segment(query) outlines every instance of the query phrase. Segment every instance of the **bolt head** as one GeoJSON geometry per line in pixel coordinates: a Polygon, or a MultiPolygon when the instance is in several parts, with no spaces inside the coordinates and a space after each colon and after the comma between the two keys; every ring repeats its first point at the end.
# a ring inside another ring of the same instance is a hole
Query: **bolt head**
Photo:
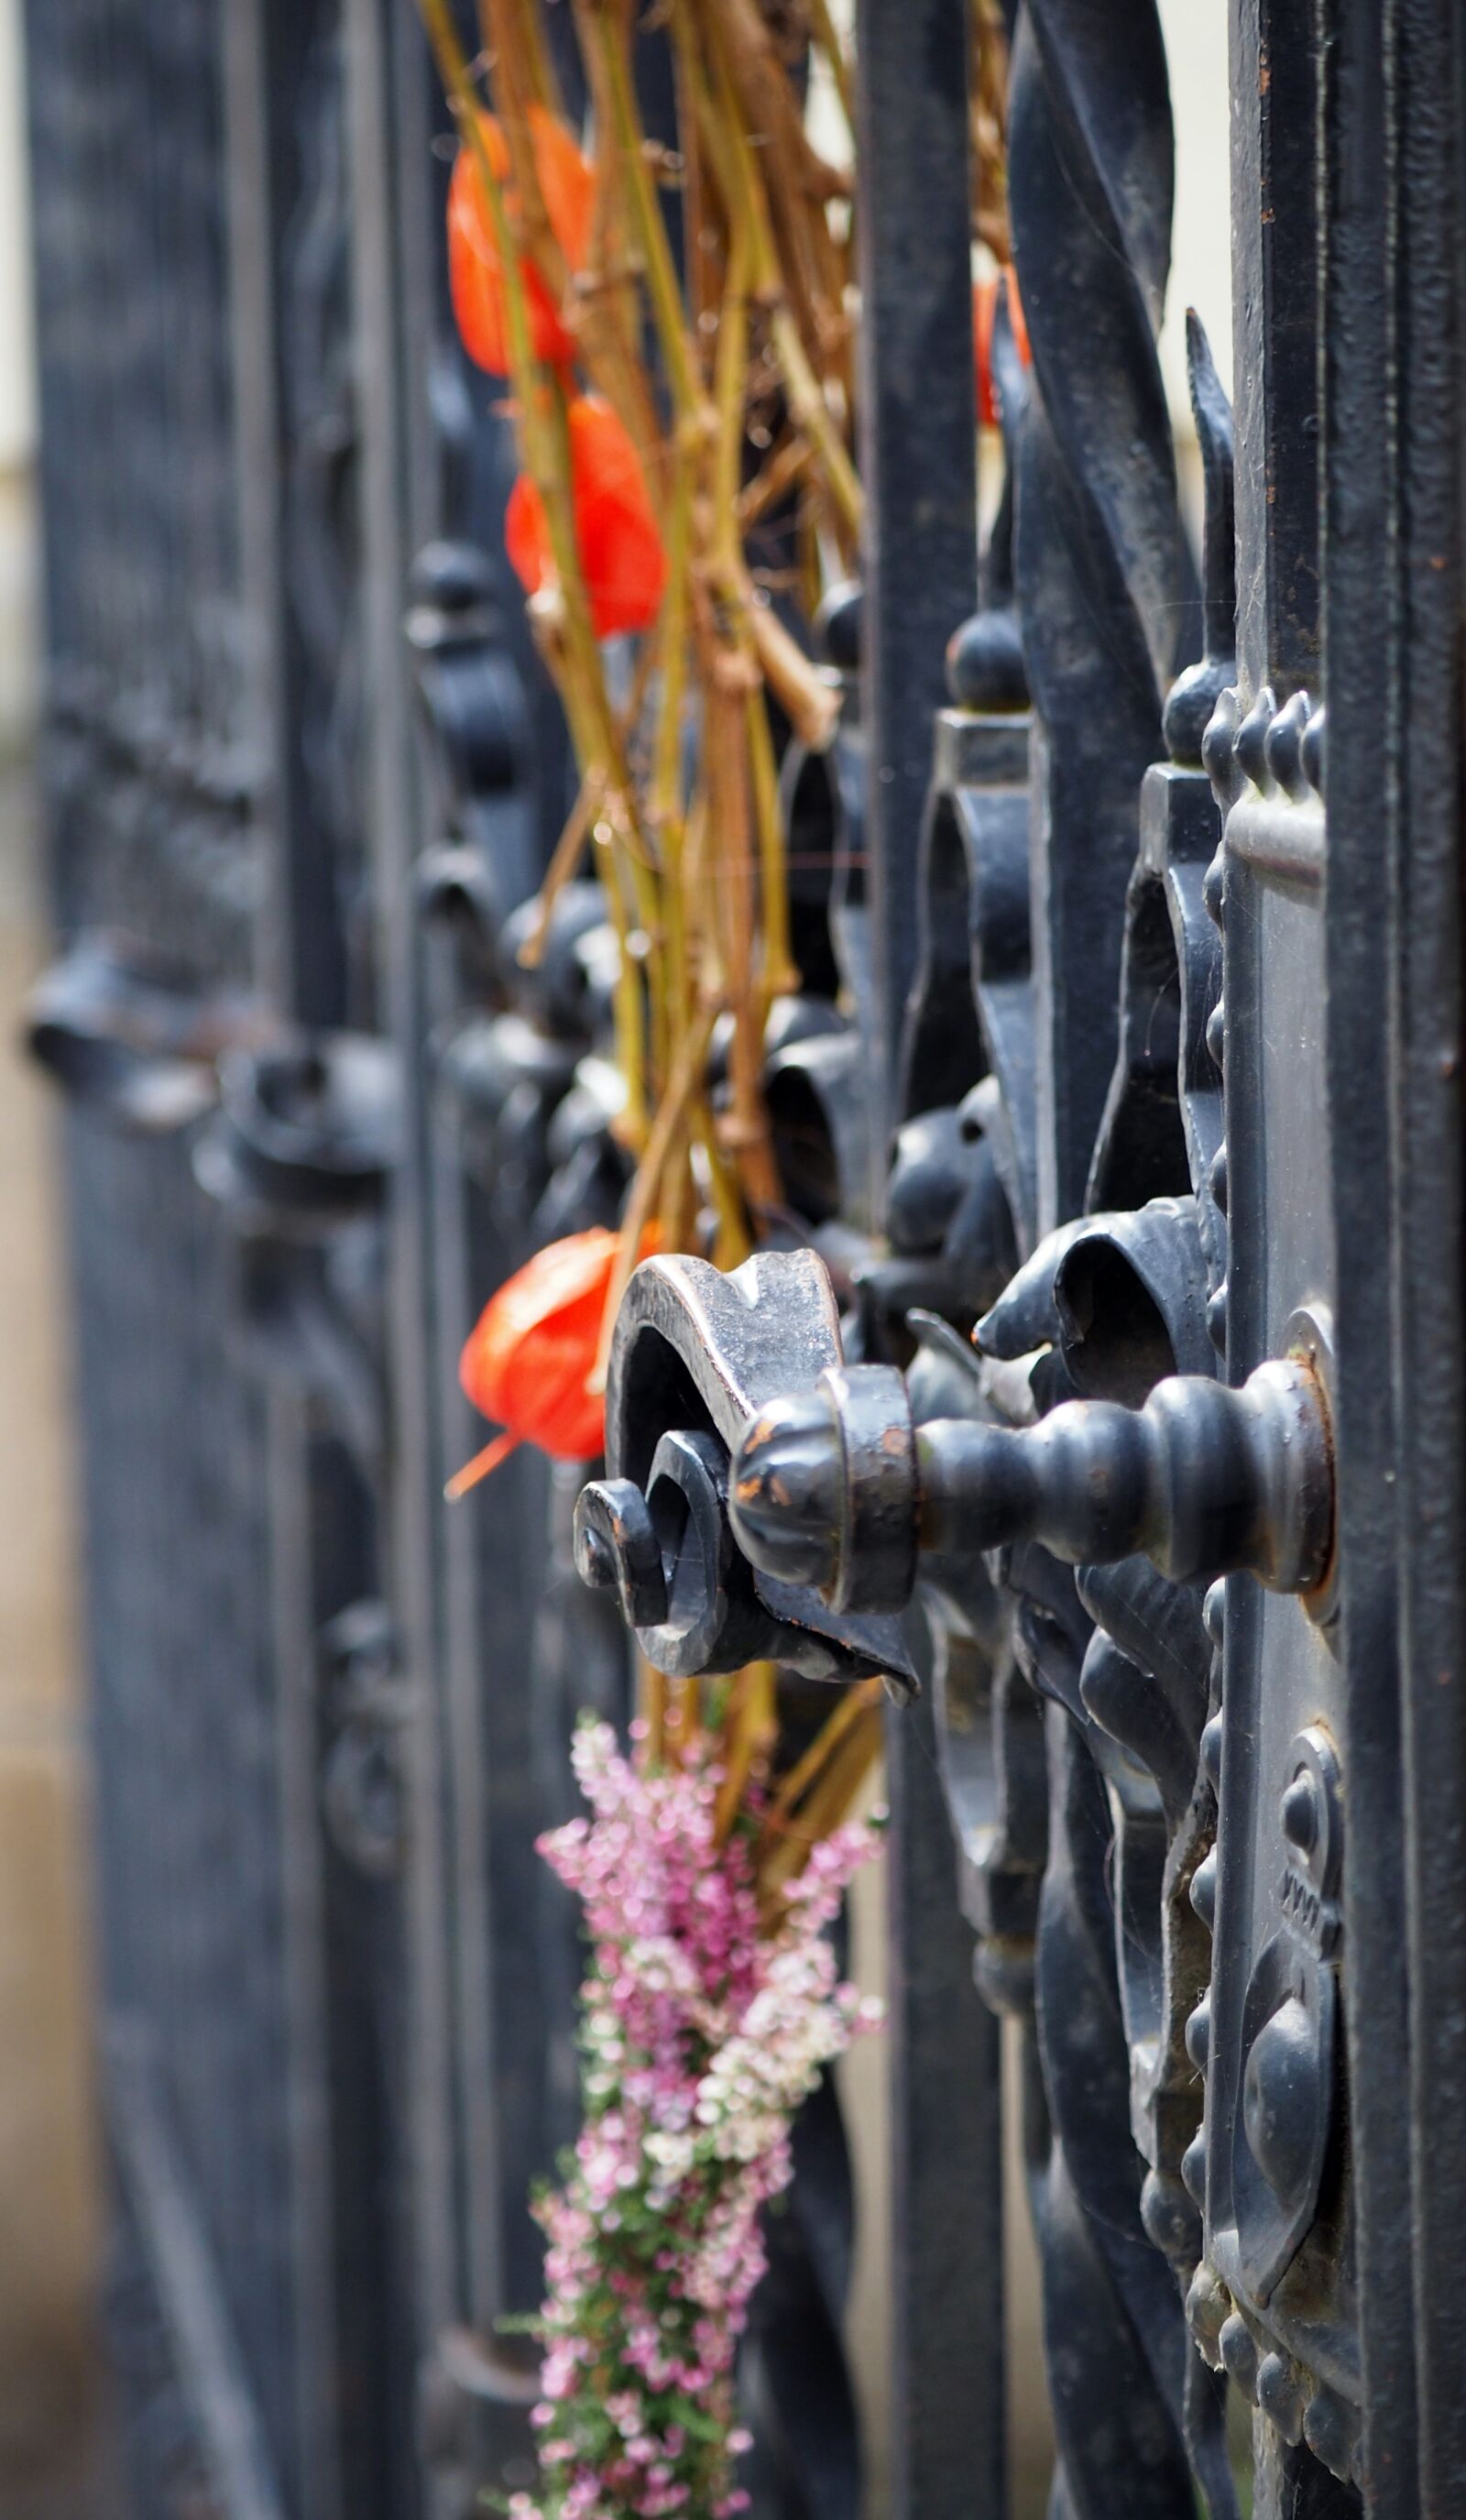
{"type": "Polygon", "coordinates": [[[1316,2032],[1312,2020],[1297,1997],[1290,1996],[1264,2025],[1253,2044],[1244,2074],[1243,2118],[1249,2148],[1275,2194],[1286,2204],[1305,2191],[1313,2158],[1315,2135],[1322,2103],[1316,2032]]]}
{"type": "Polygon", "coordinates": [[[1305,1856],[1311,1854],[1318,1843],[1321,1822],[1315,1779],[1306,1773],[1302,1773],[1290,1782],[1282,1797],[1281,1814],[1283,1832],[1289,1843],[1305,1856]]]}

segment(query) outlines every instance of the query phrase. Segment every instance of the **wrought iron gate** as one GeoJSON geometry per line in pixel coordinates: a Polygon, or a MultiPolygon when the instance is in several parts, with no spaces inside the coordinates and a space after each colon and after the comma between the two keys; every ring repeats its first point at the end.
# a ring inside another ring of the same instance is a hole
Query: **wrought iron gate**
{"type": "MultiPolygon", "coordinates": [[[[821,1003],[770,1055],[772,1110],[788,1112],[786,1182],[811,1250],[749,1263],[757,1343],[700,1263],[649,1263],[619,1326],[607,1415],[618,1530],[640,1506],[671,1388],[729,1453],[735,1543],[792,1652],[810,1633],[923,1683],[892,1713],[893,2509],[912,2520],[1004,2511],[1000,2016],[1022,2050],[1027,2159],[1044,2272],[1057,2520],[1237,2509],[1227,2394],[1253,2408],[1253,2510],[1452,2519],[1466,2505],[1461,2220],[1466,1727],[1459,1108],[1466,39],[1451,0],[1230,0],[1235,419],[1197,327],[1191,387],[1207,479],[1200,581],[1181,525],[1156,350],[1173,168],[1166,68],[1153,0],[1020,0],[1009,100],[1015,258],[1033,353],[1030,375],[1000,321],[1005,487],[976,571],[964,11],[960,0],[861,0],[864,469],[872,522],[861,595],[825,625],[845,715],[830,753],[785,761],[785,789],[836,871],[803,909],[808,997],[821,1003]],[[823,1325],[822,1249],[838,1278],[847,1365],[823,1325]]],[[[99,1805],[107,2110],[119,2180],[115,2320],[138,2513],[455,2515],[527,2475],[526,2369],[495,2328],[534,2303],[529,2179],[567,2130],[570,1923],[530,1849],[564,1800],[572,1707],[626,1685],[615,1604],[577,1584],[572,1486],[520,1455],[470,1508],[439,1508],[443,1475],[471,1448],[453,1365],[472,1309],[507,1267],[554,1234],[613,1217],[625,1186],[599,1047],[609,989],[607,933],[594,886],[561,894],[536,974],[513,965],[514,911],[532,890],[567,803],[567,757],[498,561],[503,424],[470,392],[442,323],[440,115],[416,21],[400,0],[50,0],[31,9],[57,916],[65,950],[36,1004],[36,1047],[71,1091],[67,1118],[99,1805]]],[[[770,2514],[848,2516],[856,2507],[837,2301],[848,2240],[836,2130],[760,2345],[770,2514]]]]}

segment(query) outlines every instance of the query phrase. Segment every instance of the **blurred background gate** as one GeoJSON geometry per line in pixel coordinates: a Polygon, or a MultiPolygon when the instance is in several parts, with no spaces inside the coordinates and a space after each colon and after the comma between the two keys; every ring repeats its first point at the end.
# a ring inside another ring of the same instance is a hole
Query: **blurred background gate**
{"type": "MultiPolygon", "coordinates": [[[[491,1933],[494,1909],[534,1915],[539,1807],[522,1686],[543,1581],[546,1480],[527,1460],[450,1529],[429,1504],[469,1436],[450,1372],[473,1302],[503,1270],[502,1241],[413,1099],[429,1032],[453,1021],[457,953],[414,918],[415,864],[444,832],[418,742],[402,616],[414,552],[454,528],[491,541],[501,424],[469,399],[440,334],[434,95],[414,18],[394,1],[155,9],[73,0],[28,17],[47,618],[45,791],[51,910],[63,949],[32,1007],[33,1045],[67,1089],[65,1164],[76,1332],[94,1756],[103,2108],[118,2204],[107,2296],[133,2508],[233,2520],[462,2509],[479,2473],[524,2474],[524,2372],[482,2340],[537,2293],[526,2188],[554,2135],[533,1935],[491,1933]]],[[[542,827],[558,828],[564,763],[553,724],[522,685],[482,562],[440,549],[422,582],[466,748],[464,809],[485,826],[511,902],[533,887],[542,827]]]]}

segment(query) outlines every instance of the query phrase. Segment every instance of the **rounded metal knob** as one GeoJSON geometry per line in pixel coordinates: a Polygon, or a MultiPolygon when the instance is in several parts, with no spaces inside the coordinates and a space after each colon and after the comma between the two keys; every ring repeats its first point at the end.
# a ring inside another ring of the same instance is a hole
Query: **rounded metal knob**
{"type": "Polygon", "coordinates": [[[1239,1391],[1198,1375],[1166,1377],[1138,1410],[1103,1401],[1066,1403],[1022,1431],[969,1419],[937,1420],[912,1430],[902,1377],[884,1366],[827,1370],[809,1393],[766,1405],[750,1424],[735,1454],[729,1505],[734,1533],[749,1561],[772,1577],[817,1587],[836,1608],[890,1611],[904,1607],[915,1581],[917,1549],[952,1554],[1036,1540],[1068,1563],[1105,1564],[1141,1552],[1176,1582],[1245,1569],[1274,1591],[1308,1592],[1323,1583],[1332,1548],[1333,1487],[1328,1420],[1316,1369],[1306,1357],[1266,1363],[1239,1391]]]}

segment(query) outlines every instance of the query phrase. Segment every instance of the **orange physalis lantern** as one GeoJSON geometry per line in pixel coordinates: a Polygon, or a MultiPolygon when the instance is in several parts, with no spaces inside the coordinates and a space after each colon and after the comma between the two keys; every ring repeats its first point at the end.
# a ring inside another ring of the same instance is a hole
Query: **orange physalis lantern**
{"type": "MultiPolygon", "coordinates": [[[[597,638],[647,628],[657,615],[667,576],[666,555],[636,448],[616,412],[599,396],[584,394],[569,402],[567,413],[572,477],[574,531],[597,638]]],[[[543,504],[536,483],[522,473],[513,484],[506,512],[505,539],[508,556],[527,593],[535,594],[553,571],[552,547],[543,504]]]]}
{"type": "MultiPolygon", "coordinates": [[[[473,147],[461,145],[451,180],[448,209],[449,279],[454,313],[465,347],[475,363],[493,376],[508,377],[511,367],[504,273],[473,147]]],[[[526,112],[534,163],[549,224],[572,273],[583,267],[591,245],[597,177],[568,129],[544,108],[531,104],[526,112]]],[[[535,357],[561,366],[573,360],[576,346],[539,271],[527,255],[520,265],[535,357]]],[[[505,187],[505,203],[511,218],[516,215],[517,197],[511,182],[509,145],[497,117],[482,112],[478,123],[494,177],[505,187]]]]}
{"type": "Polygon", "coordinates": [[[1015,344],[1021,363],[1031,365],[1031,351],[1014,270],[1007,265],[999,276],[976,281],[973,288],[973,321],[975,375],[979,422],[988,427],[998,426],[1000,418],[993,373],[992,354],[1000,280],[1006,282],[1007,308],[1015,344]]]}
{"type": "MultiPolygon", "coordinates": [[[[500,1287],[487,1304],[462,1352],[459,1376],[474,1407],[506,1430],[449,1482],[448,1495],[461,1495],[524,1440],[556,1459],[587,1462],[600,1453],[603,1440],[603,1395],[588,1390],[620,1244],[619,1234],[598,1227],[549,1244],[500,1287]]],[[[642,1238],[641,1257],[659,1247],[659,1236],[650,1228],[642,1238]]]]}

